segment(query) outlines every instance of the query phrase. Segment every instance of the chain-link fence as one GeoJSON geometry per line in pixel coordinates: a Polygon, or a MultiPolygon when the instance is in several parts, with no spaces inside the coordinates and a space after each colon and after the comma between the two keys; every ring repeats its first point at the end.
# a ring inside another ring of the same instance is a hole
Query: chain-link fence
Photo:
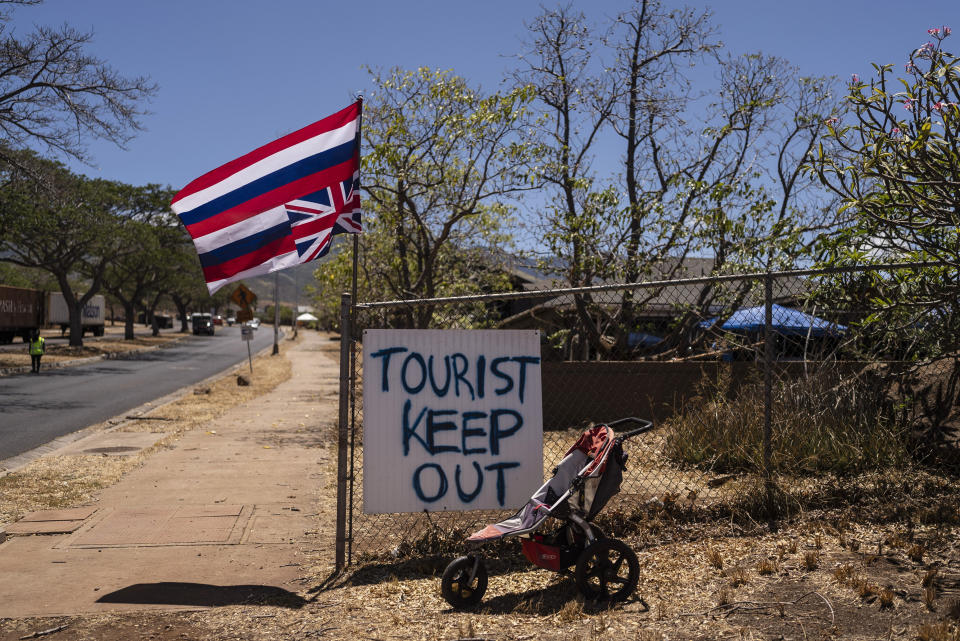
{"type": "Polygon", "coordinates": [[[956,294],[932,296],[931,285],[957,281],[955,268],[946,265],[912,264],[727,276],[563,289],[523,289],[486,295],[438,299],[359,303],[343,310],[351,374],[343,369],[345,397],[341,411],[341,440],[346,455],[341,466],[340,554],[348,561],[359,555],[395,554],[437,532],[467,533],[507,516],[509,512],[363,514],[362,338],[364,329],[537,329],[541,335],[544,478],[548,476],[581,432],[590,425],[632,415],[653,420],[658,429],[629,442],[627,471],[614,506],[625,510],[669,504],[701,508],[729,505],[770,488],[770,479],[827,473],[846,474],[904,464],[906,460],[949,461],[959,382],[956,294]]]}

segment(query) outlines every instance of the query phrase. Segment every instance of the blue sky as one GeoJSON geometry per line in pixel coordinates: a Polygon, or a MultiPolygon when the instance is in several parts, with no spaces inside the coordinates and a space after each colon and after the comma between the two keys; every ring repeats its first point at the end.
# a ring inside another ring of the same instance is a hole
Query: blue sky
{"type": "MultiPolygon", "coordinates": [[[[143,131],[123,151],[105,143],[91,143],[92,166],[71,165],[84,174],[138,184],[154,182],[180,187],[201,174],[268,141],[344,107],[355,93],[370,88],[364,65],[448,68],[489,90],[497,86],[520,48],[525,24],[539,13],[540,2],[528,0],[445,0],[358,0],[348,3],[325,0],[161,0],[46,0],[41,6],[17,9],[12,26],[23,34],[35,24],[59,25],[65,22],[96,35],[89,49],[126,75],[148,75],[160,86],[143,131]]],[[[927,40],[926,28],[943,25],[960,28],[959,0],[929,0],[919,4],[881,0],[715,0],[711,2],[665,2],[669,6],[712,7],[726,49],[732,53],[762,52],[785,57],[808,75],[835,74],[846,80],[852,72],[868,78],[871,61],[903,64],[909,51],[927,40]]],[[[629,0],[573,2],[596,23],[630,5],[629,0]]],[[[960,51],[949,39],[947,50],[960,51]]]]}

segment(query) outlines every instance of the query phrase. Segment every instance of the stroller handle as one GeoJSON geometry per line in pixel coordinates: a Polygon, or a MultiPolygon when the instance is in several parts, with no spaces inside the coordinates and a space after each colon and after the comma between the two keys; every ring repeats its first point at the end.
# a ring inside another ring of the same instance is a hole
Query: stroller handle
{"type": "Polygon", "coordinates": [[[654,425],[652,421],[635,417],[627,417],[611,422],[605,424],[612,428],[612,427],[626,423],[635,423],[640,424],[640,427],[626,432],[619,435],[618,439],[622,441],[650,430],[653,429],[654,425]]]}

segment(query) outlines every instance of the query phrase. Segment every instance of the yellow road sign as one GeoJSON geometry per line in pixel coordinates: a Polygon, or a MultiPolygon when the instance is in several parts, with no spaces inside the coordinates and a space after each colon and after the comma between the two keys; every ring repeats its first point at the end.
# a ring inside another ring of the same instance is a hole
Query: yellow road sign
{"type": "Polygon", "coordinates": [[[255,306],[257,299],[257,297],[251,290],[241,283],[237,287],[230,296],[230,300],[242,308],[255,306]]]}

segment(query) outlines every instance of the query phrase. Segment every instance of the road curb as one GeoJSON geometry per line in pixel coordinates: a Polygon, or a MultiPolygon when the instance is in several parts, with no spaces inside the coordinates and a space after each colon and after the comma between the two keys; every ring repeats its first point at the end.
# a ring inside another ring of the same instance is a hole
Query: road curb
{"type": "MultiPolygon", "coordinates": [[[[13,457],[0,461],[0,478],[5,476],[44,456],[52,454],[82,438],[98,433],[114,431],[137,419],[128,417],[132,415],[137,417],[160,408],[185,396],[194,388],[208,386],[248,365],[246,361],[240,362],[197,382],[131,409],[97,424],[61,436],[45,444],[13,457]]],[[[274,345],[270,344],[252,355],[253,359],[272,351],[274,345]]],[[[95,362],[99,360],[106,360],[107,355],[74,360],[88,362],[95,362]]],[[[138,351],[153,351],[167,346],[165,345],[138,351]]]]}

